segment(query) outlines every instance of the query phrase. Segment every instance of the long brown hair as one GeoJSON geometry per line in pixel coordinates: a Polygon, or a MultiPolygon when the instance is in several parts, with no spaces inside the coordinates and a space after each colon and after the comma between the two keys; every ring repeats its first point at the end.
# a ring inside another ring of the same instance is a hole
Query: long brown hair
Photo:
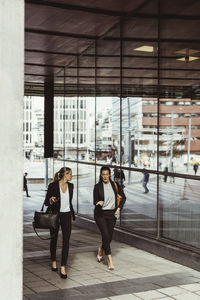
{"type": "Polygon", "coordinates": [[[103,182],[102,176],[101,176],[103,171],[108,171],[109,173],[109,177],[111,175],[111,171],[109,167],[105,166],[104,166],[102,167],[101,168],[100,173],[99,182],[103,182]]]}
{"type": "Polygon", "coordinates": [[[71,168],[67,167],[62,167],[59,171],[55,173],[54,178],[53,182],[54,180],[54,182],[57,181],[61,180],[66,172],[68,174],[71,170],[72,172],[71,168]]]}

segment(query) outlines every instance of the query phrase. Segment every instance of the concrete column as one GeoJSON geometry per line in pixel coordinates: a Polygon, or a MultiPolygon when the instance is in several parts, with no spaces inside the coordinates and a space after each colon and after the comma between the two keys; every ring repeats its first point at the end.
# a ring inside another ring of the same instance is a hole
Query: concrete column
{"type": "Polygon", "coordinates": [[[0,35],[1,39],[0,46],[0,136],[0,171],[1,175],[0,186],[1,195],[0,224],[0,296],[1,299],[9,299],[22,300],[22,258],[23,218],[23,114],[24,66],[24,0],[0,0],[0,35]]]}
{"type": "Polygon", "coordinates": [[[52,78],[45,82],[44,91],[44,95],[45,99],[44,104],[44,157],[47,158],[53,157],[53,142],[54,120],[54,109],[53,111],[54,105],[54,85],[53,78],[52,78]]]}

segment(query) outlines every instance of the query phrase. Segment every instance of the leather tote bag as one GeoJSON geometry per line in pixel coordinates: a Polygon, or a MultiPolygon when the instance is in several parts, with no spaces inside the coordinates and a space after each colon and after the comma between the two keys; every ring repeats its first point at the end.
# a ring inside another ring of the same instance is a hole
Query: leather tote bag
{"type": "Polygon", "coordinates": [[[117,184],[114,180],[114,182],[117,192],[117,209],[119,207],[121,199],[122,199],[122,197],[119,193],[117,184]]]}
{"type": "Polygon", "coordinates": [[[44,210],[44,203],[40,211],[35,211],[34,214],[34,218],[32,223],[33,227],[34,230],[38,237],[44,240],[48,240],[54,237],[54,235],[49,238],[41,238],[41,236],[39,236],[36,230],[37,229],[46,229],[53,230],[53,231],[57,228],[59,219],[59,217],[58,213],[53,213],[51,209],[49,208],[48,207],[46,212],[42,211],[44,210]]]}

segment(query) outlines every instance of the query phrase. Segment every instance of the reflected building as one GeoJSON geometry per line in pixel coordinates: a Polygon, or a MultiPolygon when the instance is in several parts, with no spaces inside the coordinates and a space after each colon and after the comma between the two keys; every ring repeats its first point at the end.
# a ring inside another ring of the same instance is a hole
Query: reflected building
{"type": "Polygon", "coordinates": [[[35,147],[43,148],[44,146],[44,110],[39,109],[35,109],[34,112],[33,131],[34,137],[34,141],[35,147]]]}
{"type": "Polygon", "coordinates": [[[78,100],[77,97],[68,98],[60,97],[55,97],[54,100],[54,151],[55,157],[60,157],[67,159],[76,159],[76,155],[73,151],[77,148],[77,144],[79,144],[79,153],[81,158],[84,159],[87,154],[87,130],[86,126],[87,120],[86,121],[87,102],[85,98],[81,96],[78,100]]]}
{"type": "MultiPolygon", "coordinates": [[[[177,164],[182,163],[187,161],[188,149],[188,139],[190,135],[190,142],[189,153],[190,157],[200,155],[200,122],[199,118],[200,114],[200,103],[199,101],[186,98],[182,99],[178,98],[177,99],[169,98],[160,98],[159,117],[159,153],[160,161],[166,162],[170,168],[170,161],[173,159],[177,164]],[[191,120],[191,126],[189,121],[189,120],[191,120]]],[[[154,139],[154,146],[157,142],[157,127],[158,121],[157,106],[157,102],[156,98],[148,99],[150,98],[143,98],[143,104],[142,109],[143,117],[142,124],[144,129],[150,132],[149,139],[154,139]]],[[[155,154],[158,148],[154,147],[154,152],[155,154]]]]}
{"type": "Polygon", "coordinates": [[[24,99],[24,116],[23,129],[24,151],[24,157],[30,160],[43,158],[44,152],[44,110],[40,104],[38,107],[38,101],[40,101],[42,105],[43,103],[43,98],[25,96],[24,99]]]}
{"type": "MultiPolygon", "coordinates": [[[[170,158],[178,162],[179,158],[186,160],[188,148],[188,135],[190,130],[190,154],[198,155],[200,150],[200,123],[199,119],[200,113],[200,102],[189,99],[168,99],[163,98],[160,99],[159,122],[159,153],[160,161],[166,164],[170,164],[170,158]],[[191,128],[189,125],[189,119],[191,119],[191,128]]],[[[136,98],[128,97],[122,100],[122,137],[123,163],[129,162],[137,166],[141,165],[155,167],[155,160],[157,156],[158,115],[157,110],[157,98],[136,98]],[[129,160],[129,155],[132,158],[129,160]]],[[[119,142],[116,144],[118,134],[120,130],[119,113],[115,108],[118,102],[118,98],[113,98],[112,101],[113,105],[112,114],[112,132],[114,144],[119,148],[119,142]]]]}
{"type": "Polygon", "coordinates": [[[28,96],[24,97],[24,112],[23,129],[23,133],[24,151],[24,157],[28,159],[30,159],[31,158],[34,146],[33,136],[32,125],[32,118],[33,114],[32,107],[32,98],[31,96],[28,96]]]}
{"type": "Polygon", "coordinates": [[[109,163],[111,158],[112,137],[112,113],[111,109],[106,107],[106,108],[97,114],[96,121],[96,137],[97,135],[96,142],[96,151],[97,159],[100,160],[107,160],[109,163]]]}

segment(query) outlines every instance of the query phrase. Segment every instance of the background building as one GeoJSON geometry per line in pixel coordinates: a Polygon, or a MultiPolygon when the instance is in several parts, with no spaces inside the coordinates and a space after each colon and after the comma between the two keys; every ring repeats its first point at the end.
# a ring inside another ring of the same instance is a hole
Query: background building
{"type": "Polygon", "coordinates": [[[33,131],[33,114],[32,103],[32,99],[31,95],[29,98],[28,96],[24,98],[24,115],[23,128],[23,132],[24,150],[24,157],[28,159],[30,159],[31,158],[34,146],[33,131]]]}
{"type": "Polygon", "coordinates": [[[54,102],[54,144],[55,156],[59,158],[70,159],[76,159],[76,154],[74,151],[79,144],[79,154],[81,159],[84,159],[87,154],[87,139],[86,130],[87,132],[86,123],[87,125],[86,114],[87,108],[86,103],[86,99],[83,98],[77,99],[77,97],[68,98],[59,97],[55,97],[54,102]]]}

